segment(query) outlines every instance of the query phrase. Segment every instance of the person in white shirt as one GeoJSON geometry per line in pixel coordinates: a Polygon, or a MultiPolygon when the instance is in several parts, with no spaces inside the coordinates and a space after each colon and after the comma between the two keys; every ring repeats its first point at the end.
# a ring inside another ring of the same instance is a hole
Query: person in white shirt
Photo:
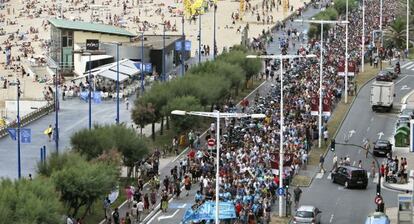
{"type": "Polygon", "coordinates": [[[143,213],[144,209],[144,204],[142,200],[138,202],[137,205],[137,219],[139,223],[141,221],[141,217],[143,213]]]}

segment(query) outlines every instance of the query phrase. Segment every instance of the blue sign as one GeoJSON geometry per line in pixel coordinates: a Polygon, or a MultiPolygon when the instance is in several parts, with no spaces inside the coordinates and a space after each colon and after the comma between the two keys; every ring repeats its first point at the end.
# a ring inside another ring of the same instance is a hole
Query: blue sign
{"type": "Polygon", "coordinates": [[[25,144],[31,143],[31,129],[27,128],[22,128],[20,132],[21,132],[21,143],[27,143],[25,144]]]}
{"type": "Polygon", "coordinates": [[[15,141],[16,139],[17,134],[16,133],[16,129],[12,128],[7,128],[7,131],[11,138],[11,139],[15,141]]]}
{"type": "Polygon", "coordinates": [[[191,51],[191,41],[185,41],[185,50],[187,51],[191,51]]]}
{"type": "Polygon", "coordinates": [[[134,64],[137,69],[143,70],[142,67],[142,63],[141,62],[138,62],[134,63],[134,64]]]}
{"type": "Polygon", "coordinates": [[[150,63],[145,63],[144,70],[145,72],[150,73],[152,72],[152,64],[150,63]]]}
{"type": "Polygon", "coordinates": [[[177,51],[181,51],[182,49],[182,41],[176,41],[175,44],[175,50],[177,51]]]}
{"type": "Polygon", "coordinates": [[[411,119],[410,124],[410,136],[411,134],[410,139],[410,152],[414,152],[414,123],[411,119]]]}
{"type": "Polygon", "coordinates": [[[283,188],[278,188],[277,190],[277,194],[280,196],[284,195],[285,193],[285,189],[283,188]]]}
{"type": "MultiPolygon", "coordinates": [[[[193,208],[189,208],[184,215],[183,219],[183,223],[195,222],[199,222],[205,220],[214,220],[215,218],[215,202],[211,201],[208,201],[193,210],[193,208]]],[[[236,218],[235,207],[233,203],[234,202],[219,202],[219,219],[232,219],[236,218]]]]}

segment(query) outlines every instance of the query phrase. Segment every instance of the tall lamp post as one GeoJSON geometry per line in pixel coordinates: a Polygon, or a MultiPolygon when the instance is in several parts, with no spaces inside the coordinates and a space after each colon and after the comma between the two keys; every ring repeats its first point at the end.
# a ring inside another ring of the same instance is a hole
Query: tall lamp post
{"type": "MultiPolygon", "coordinates": [[[[349,22],[347,21],[327,20],[317,20],[311,19],[313,20],[295,20],[295,22],[299,22],[304,23],[302,22],[319,24],[321,25],[321,29],[320,52],[320,63],[319,92],[319,106],[318,133],[318,146],[320,149],[321,145],[322,125],[322,100],[323,96],[322,92],[323,72],[323,25],[326,24],[346,24],[349,22]]],[[[347,91],[345,91],[345,94],[347,94],[347,91]]],[[[347,39],[346,42],[348,42],[347,39]]]]}
{"type": "Polygon", "coordinates": [[[214,7],[214,23],[213,34],[214,38],[213,43],[213,59],[217,58],[216,57],[217,52],[216,49],[217,48],[216,45],[217,45],[216,42],[216,17],[217,5],[215,2],[214,7]]]}
{"type": "Polygon", "coordinates": [[[165,21],[162,21],[164,22],[159,24],[163,26],[163,33],[162,37],[163,41],[162,56],[162,63],[161,70],[162,68],[161,75],[161,81],[166,81],[165,66],[165,21]]]}
{"type": "Polygon", "coordinates": [[[92,92],[91,79],[91,71],[92,67],[91,63],[92,63],[91,59],[91,55],[93,55],[89,52],[86,52],[82,55],[89,56],[89,63],[88,80],[89,83],[88,88],[88,101],[89,105],[88,118],[88,126],[89,130],[91,129],[92,125],[92,110],[91,103],[92,95],[91,97],[92,92]]]}
{"type": "Polygon", "coordinates": [[[185,20],[184,15],[183,13],[182,20],[182,35],[181,52],[181,76],[184,76],[185,70],[184,62],[185,58],[184,56],[185,48],[185,30],[184,32],[185,20]]]}
{"type": "Polygon", "coordinates": [[[406,18],[406,47],[407,57],[409,53],[409,4],[410,0],[406,0],[407,2],[406,9],[407,7],[406,11],[407,9],[406,18]]]}
{"type": "MultiPolygon", "coordinates": [[[[247,58],[251,58],[272,59],[276,59],[280,60],[280,116],[280,133],[279,135],[280,139],[279,148],[280,146],[279,157],[279,184],[283,189],[283,174],[284,152],[283,148],[284,138],[283,134],[284,118],[284,102],[283,97],[284,99],[283,89],[284,91],[283,82],[283,60],[287,59],[304,58],[312,58],[317,56],[315,55],[308,55],[304,56],[298,55],[259,55],[261,56],[253,55],[248,55],[247,58]]],[[[285,216],[284,215],[284,210],[285,206],[284,205],[285,200],[283,200],[283,195],[279,195],[279,217],[285,216]]]]}
{"type": "Polygon", "coordinates": [[[122,44],[118,42],[112,42],[115,46],[116,44],[116,52],[117,68],[117,72],[116,89],[117,94],[116,113],[116,124],[119,124],[120,122],[120,117],[119,110],[120,104],[119,106],[120,101],[119,96],[119,90],[120,86],[119,81],[119,46],[122,44]]]}
{"type": "Polygon", "coordinates": [[[362,44],[361,51],[361,59],[362,63],[361,64],[361,68],[362,72],[364,72],[365,54],[365,0],[362,0],[362,35],[361,40],[362,44]]]}
{"type": "Polygon", "coordinates": [[[220,113],[219,111],[211,112],[202,112],[192,111],[188,112],[179,110],[174,110],[170,113],[173,115],[182,115],[180,116],[189,115],[216,118],[216,122],[217,126],[216,130],[216,182],[215,186],[216,190],[215,199],[216,204],[215,217],[215,224],[219,224],[219,164],[220,138],[220,118],[235,118],[250,117],[254,119],[259,119],[264,118],[267,116],[263,114],[255,114],[233,113],[220,113]]]}
{"type": "Polygon", "coordinates": [[[144,66],[145,68],[144,59],[144,32],[142,32],[141,43],[141,72],[140,70],[141,74],[141,89],[142,93],[143,93],[145,89],[144,85],[145,73],[144,73],[145,71],[144,66]]]}
{"type": "MultiPolygon", "coordinates": [[[[349,102],[348,101],[348,59],[349,61],[348,56],[348,23],[345,24],[346,31],[345,50],[345,103],[349,102]]],[[[348,21],[348,0],[346,0],[346,19],[344,20],[348,21]]]]}
{"type": "Polygon", "coordinates": [[[20,82],[18,78],[17,81],[17,118],[17,150],[18,168],[18,177],[20,180],[21,176],[21,155],[20,138],[20,104],[19,106],[20,100],[20,93],[21,95],[20,86],[20,82]]]}
{"type": "Polygon", "coordinates": [[[198,51],[198,61],[199,65],[201,62],[201,10],[200,8],[198,9],[197,10],[199,18],[199,29],[198,40],[199,44],[198,51]]]}
{"type": "Polygon", "coordinates": [[[58,67],[56,67],[55,80],[55,139],[56,149],[56,153],[59,153],[59,118],[58,113],[60,105],[59,107],[58,87],[58,81],[59,83],[58,74],[58,67]]]}

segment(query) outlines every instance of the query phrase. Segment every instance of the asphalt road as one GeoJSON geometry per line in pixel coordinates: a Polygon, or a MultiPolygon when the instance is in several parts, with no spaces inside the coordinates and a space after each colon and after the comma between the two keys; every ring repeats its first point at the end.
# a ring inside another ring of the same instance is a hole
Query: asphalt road
{"type": "MultiPolygon", "coordinates": [[[[363,223],[367,215],[375,210],[374,198],[376,194],[376,190],[377,178],[370,179],[369,184],[366,190],[350,189],[345,189],[340,185],[332,183],[329,172],[324,173],[317,173],[310,187],[303,190],[304,192],[300,201],[300,205],[314,205],[322,210],[322,223],[348,224],[351,223],[363,223]]],[[[362,145],[364,137],[374,142],[380,137],[379,133],[383,131],[384,135],[380,139],[391,139],[393,135],[400,105],[401,98],[410,91],[410,86],[414,87],[414,75],[408,70],[402,69],[402,73],[399,78],[395,81],[395,90],[396,96],[394,100],[394,108],[392,112],[388,113],[381,113],[373,112],[369,102],[371,82],[361,89],[360,93],[352,106],[348,116],[340,129],[336,138],[336,142],[344,142],[344,136],[349,135],[351,130],[356,131],[349,140],[349,143],[362,145]]],[[[348,155],[351,159],[351,163],[357,165],[359,160],[362,160],[364,168],[369,172],[372,158],[369,154],[366,160],[365,153],[356,147],[342,146],[337,145],[335,153],[340,158],[348,155]]],[[[382,188],[382,196],[385,203],[385,207],[397,207],[397,192],[390,191],[382,188]]],[[[332,167],[333,152],[330,151],[327,155],[325,161],[325,168],[329,171],[332,167]]],[[[379,158],[380,164],[384,158],[379,158]]]]}

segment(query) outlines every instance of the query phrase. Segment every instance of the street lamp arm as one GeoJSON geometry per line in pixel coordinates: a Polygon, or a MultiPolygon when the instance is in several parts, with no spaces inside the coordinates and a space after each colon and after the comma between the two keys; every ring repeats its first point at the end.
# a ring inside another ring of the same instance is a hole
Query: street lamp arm
{"type": "Polygon", "coordinates": [[[246,58],[252,58],[269,59],[286,59],[303,58],[312,58],[317,56],[313,54],[309,54],[307,55],[303,55],[305,56],[299,55],[247,55],[246,58]]]}
{"type": "Polygon", "coordinates": [[[308,20],[298,19],[293,21],[298,22],[304,23],[302,22],[309,23],[326,24],[347,24],[350,22],[346,20],[308,20]]]}

